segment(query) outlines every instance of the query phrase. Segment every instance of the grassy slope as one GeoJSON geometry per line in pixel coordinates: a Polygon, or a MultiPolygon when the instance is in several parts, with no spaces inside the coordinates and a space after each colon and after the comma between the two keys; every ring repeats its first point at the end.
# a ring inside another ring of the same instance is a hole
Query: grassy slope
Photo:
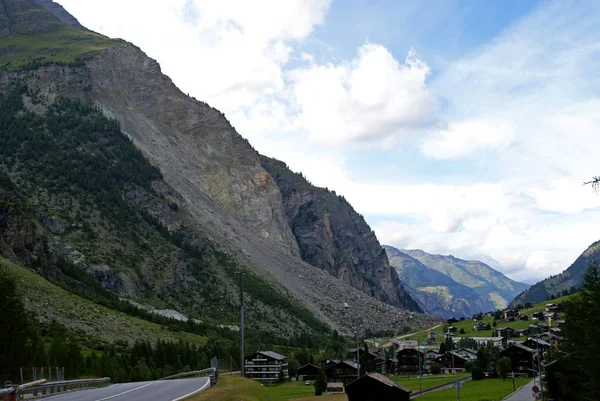
{"type": "MultiPolygon", "coordinates": [[[[412,376],[390,376],[394,381],[414,391],[419,391],[421,387],[423,390],[443,384],[450,383],[455,380],[455,375],[446,375],[424,376],[420,382],[418,375],[414,375],[412,376]]],[[[459,377],[460,379],[470,376],[470,374],[460,374],[459,377]]]]}
{"type": "Polygon", "coordinates": [[[0,39],[0,70],[16,70],[26,67],[36,59],[42,63],[50,62],[61,63],[73,63],[79,58],[84,59],[92,56],[102,50],[114,46],[122,41],[111,39],[93,32],[79,30],[71,27],[64,27],[55,31],[36,35],[10,35],[0,39]]]}
{"type": "MultiPolygon", "coordinates": [[[[504,381],[500,379],[486,379],[479,381],[469,381],[464,384],[460,392],[460,397],[461,401],[501,400],[513,392],[513,383],[511,378],[504,381]]],[[[421,401],[446,401],[456,399],[457,393],[456,389],[450,389],[426,394],[418,398],[421,401]]],[[[516,378],[515,383],[517,389],[532,380],[529,378],[516,378]]]]}
{"type": "Polygon", "coordinates": [[[305,385],[305,382],[288,382],[275,386],[267,387],[267,391],[271,394],[276,395],[285,399],[292,399],[297,398],[314,396],[315,390],[313,385],[305,385]]]}
{"type": "Polygon", "coordinates": [[[206,390],[190,398],[189,401],[242,401],[284,401],[284,398],[269,390],[257,382],[245,378],[235,377],[221,376],[217,385],[206,390]]]}
{"type": "MultiPolygon", "coordinates": [[[[493,330],[479,331],[473,331],[473,327],[476,322],[471,319],[466,319],[463,321],[455,323],[452,325],[457,328],[457,337],[488,337],[492,336],[493,330]],[[465,330],[465,334],[459,334],[461,328],[465,330]]],[[[531,313],[539,311],[544,311],[546,303],[551,303],[560,304],[570,299],[574,294],[538,303],[527,309],[521,310],[521,314],[531,315],[531,313]]],[[[500,320],[497,321],[497,327],[507,327],[512,328],[515,330],[528,328],[530,324],[535,324],[539,321],[531,320],[525,321],[520,321],[518,320],[511,322],[500,320]]],[[[427,332],[414,335],[407,337],[411,340],[417,340],[422,341],[427,338],[427,332]]],[[[493,317],[488,316],[484,316],[483,323],[488,323],[491,325],[493,321],[493,317]]],[[[437,331],[441,331],[440,327],[437,331]]],[[[522,340],[526,340],[523,336],[522,340]]],[[[438,340],[439,345],[440,340],[438,340]]]]}
{"type": "Polygon", "coordinates": [[[41,323],[49,323],[54,319],[68,328],[71,333],[78,337],[82,344],[89,347],[95,347],[108,342],[118,340],[132,341],[137,339],[155,341],[156,339],[177,340],[181,339],[199,344],[205,344],[207,338],[188,333],[167,331],[159,325],[149,322],[103,307],[69,292],[49,282],[35,273],[27,269],[0,258],[0,266],[4,266],[17,277],[19,292],[23,295],[26,307],[41,323]]]}

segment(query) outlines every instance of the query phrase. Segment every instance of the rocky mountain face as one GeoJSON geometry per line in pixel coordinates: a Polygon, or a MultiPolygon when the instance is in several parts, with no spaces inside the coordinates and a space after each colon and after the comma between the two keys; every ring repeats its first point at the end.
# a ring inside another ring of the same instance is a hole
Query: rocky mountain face
{"type": "Polygon", "coordinates": [[[551,298],[552,296],[557,297],[566,292],[572,292],[581,287],[583,280],[588,268],[588,264],[591,259],[596,258],[600,250],[600,240],[589,246],[567,269],[561,273],[550,277],[535,284],[515,297],[511,304],[515,305],[521,303],[525,303],[529,302],[534,303],[541,302],[551,298]]]}
{"type": "MultiPolygon", "coordinates": [[[[106,38],[66,23],[58,10],[44,1],[38,2],[51,11],[41,12],[40,5],[32,0],[2,0],[0,14],[14,16],[0,21],[0,30],[11,33],[0,39],[0,49],[10,47],[10,52],[0,52],[0,93],[5,103],[2,119],[28,128],[1,133],[0,138],[7,138],[1,164],[21,192],[31,199],[31,206],[51,255],[90,274],[107,289],[129,299],[160,309],[176,309],[191,317],[215,319],[223,323],[234,323],[237,294],[233,271],[246,268],[248,296],[254,300],[251,320],[277,330],[318,329],[322,324],[349,332],[354,315],[363,317],[371,330],[397,330],[436,323],[436,319],[397,307],[411,306],[394,273],[375,263],[383,258],[367,250],[371,262],[362,278],[353,269],[364,257],[359,253],[342,259],[349,270],[343,277],[358,289],[302,260],[299,242],[291,227],[280,187],[262,165],[259,154],[234,129],[221,112],[182,93],[161,71],[159,65],[130,43],[106,38]],[[56,34],[67,32],[73,41],[47,51],[56,34]],[[344,301],[353,306],[351,315],[343,308],[344,301]],[[23,29],[13,26],[19,18],[23,29]],[[32,64],[31,55],[39,57],[32,64]]],[[[364,246],[375,244],[363,226],[354,232],[350,226],[344,228],[345,235],[363,238],[364,246]]]]}
{"type": "Polygon", "coordinates": [[[406,289],[418,302],[424,312],[447,319],[454,317],[471,317],[474,313],[485,312],[496,309],[496,305],[470,288],[457,282],[447,275],[428,267],[419,261],[391,246],[384,246],[391,265],[395,268],[406,289]]]}
{"type": "Polygon", "coordinates": [[[333,276],[337,277],[347,284],[383,301],[398,306],[417,309],[416,303],[404,290],[395,271],[390,265],[386,254],[375,235],[362,216],[358,214],[344,198],[326,189],[313,186],[299,174],[290,171],[285,163],[262,155],[261,160],[263,166],[275,180],[281,192],[288,221],[299,246],[302,259],[314,266],[323,269],[333,276]]]}
{"type": "Polygon", "coordinates": [[[429,254],[421,250],[400,250],[405,254],[417,260],[426,266],[449,277],[456,282],[471,289],[485,300],[490,302],[497,308],[505,308],[515,295],[529,287],[529,285],[512,280],[485,264],[479,261],[469,261],[460,259],[450,255],[435,255],[429,254]]]}

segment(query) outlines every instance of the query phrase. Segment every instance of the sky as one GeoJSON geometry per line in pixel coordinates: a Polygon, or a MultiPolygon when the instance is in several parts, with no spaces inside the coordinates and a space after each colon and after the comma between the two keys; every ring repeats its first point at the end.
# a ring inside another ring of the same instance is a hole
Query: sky
{"type": "Polygon", "coordinates": [[[312,183],[341,193],[373,228],[382,244],[483,261],[514,279],[531,283],[566,269],[592,242],[600,239],[600,195],[581,183],[600,173],[597,153],[600,147],[600,3],[596,1],[501,1],[405,0],[57,0],[85,26],[104,35],[128,39],[160,63],[162,69],[182,91],[223,111],[239,133],[263,154],[285,161],[292,170],[302,172],[312,183]]]}

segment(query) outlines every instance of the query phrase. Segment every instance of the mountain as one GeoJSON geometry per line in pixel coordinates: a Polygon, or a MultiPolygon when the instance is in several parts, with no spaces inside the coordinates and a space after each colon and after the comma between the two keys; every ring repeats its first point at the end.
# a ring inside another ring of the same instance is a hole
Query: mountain
{"type": "MultiPolygon", "coordinates": [[[[298,239],[278,182],[263,168],[261,156],[240,136],[221,112],[181,92],[154,61],[131,43],[110,39],[81,27],[55,3],[39,0],[1,0],[0,9],[0,168],[7,173],[0,203],[1,256],[28,267],[65,288],[117,307],[121,298],[157,309],[172,309],[199,320],[222,324],[236,324],[239,286],[233,272],[244,269],[248,323],[258,329],[285,335],[302,330],[321,331],[331,327],[349,333],[354,317],[362,317],[370,331],[395,330],[433,324],[438,320],[415,312],[419,307],[405,292],[381,253],[381,248],[366,225],[345,201],[338,204],[356,227],[346,226],[338,232],[350,237],[364,237],[360,251],[336,256],[333,266],[349,269],[342,277],[309,257],[321,244],[298,239]],[[347,262],[352,256],[373,264],[361,274],[359,264],[347,262]],[[344,301],[353,307],[346,312],[344,301]]],[[[336,215],[335,205],[328,201],[328,213],[336,215]]],[[[316,237],[323,226],[314,225],[316,237]]]]}
{"type": "Polygon", "coordinates": [[[326,271],[346,283],[385,302],[418,310],[416,302],[404,291],[396,272],[390,265],[386,254],[375,235],[362,216],[358,214],[344,198],[326,189],[313,186],[300,174],[290,171],[286,164],[278,160],[262,156],[261,161],[262,165],[274,179],[281,192],[288,222],[297,241],[303,260],[326,271]]]}
{"type": "MultiPolygon", "coordinates": [[[[515,295],[529,287],[527,284],[517,282],[512,280],[485,264],[479,261],[469,261],[456,258],[450,255],[446,256],[429,254],[421,250],[401,250],[401,252],[420,262],[429,268],[450,278],[457,283],[471,289],[486,302],[490,302],[496,308],[505,308],[515,295]]],[[[428,283],[419,283],[421,286],[429,284],[428,283]]]]}
{"type": "Polygon", "coordinates": [[[515,297],[511,304],[527,303],[528,302],[535,303],[544,301],[549,299],[553,296],[557,297],[566,292],[571,292],[581,286],[588,267],[588,262],[595,257],[600,250],[600,240],[590,245],[566,270],[559,274],[550,277],[535,284],[515,297]]]}
{"type": "Polygon", "coordinates": [[[470,288],[457,282],[447,275],[428,267],[419,261],[391,246],[384,246],[391,265],[395,268],[402,282],[407,290],[417,301],[423,310],[427,313],[444,318],[461,317],[469,317],[476,313],[496,310],[496,305],[470,288]]]}

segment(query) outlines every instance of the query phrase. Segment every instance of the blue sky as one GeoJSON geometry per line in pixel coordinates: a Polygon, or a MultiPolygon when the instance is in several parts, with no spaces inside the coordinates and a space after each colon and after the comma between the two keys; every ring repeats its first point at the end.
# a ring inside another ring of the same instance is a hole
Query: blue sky
{"type": "Polygon", "coordinates": [[[121,37],[141,47],[183,91],[222,110],[237,129],[259,152],[284,160],[294,171],[302,171],[313,183],[342,193],[367,220],[384,244],[485,261],[514,279],[531,282],[562,271],[590,244],[600,238],[600,196],[580,184],[599,172],[596,153],[600,146],[600,83],[597,67],[600,61],[600,4],[593,1],[431,1],[227,0],[213,1],[191,0],[87,0],[58,0],[87,27],[112,37],[121,37]]]}

